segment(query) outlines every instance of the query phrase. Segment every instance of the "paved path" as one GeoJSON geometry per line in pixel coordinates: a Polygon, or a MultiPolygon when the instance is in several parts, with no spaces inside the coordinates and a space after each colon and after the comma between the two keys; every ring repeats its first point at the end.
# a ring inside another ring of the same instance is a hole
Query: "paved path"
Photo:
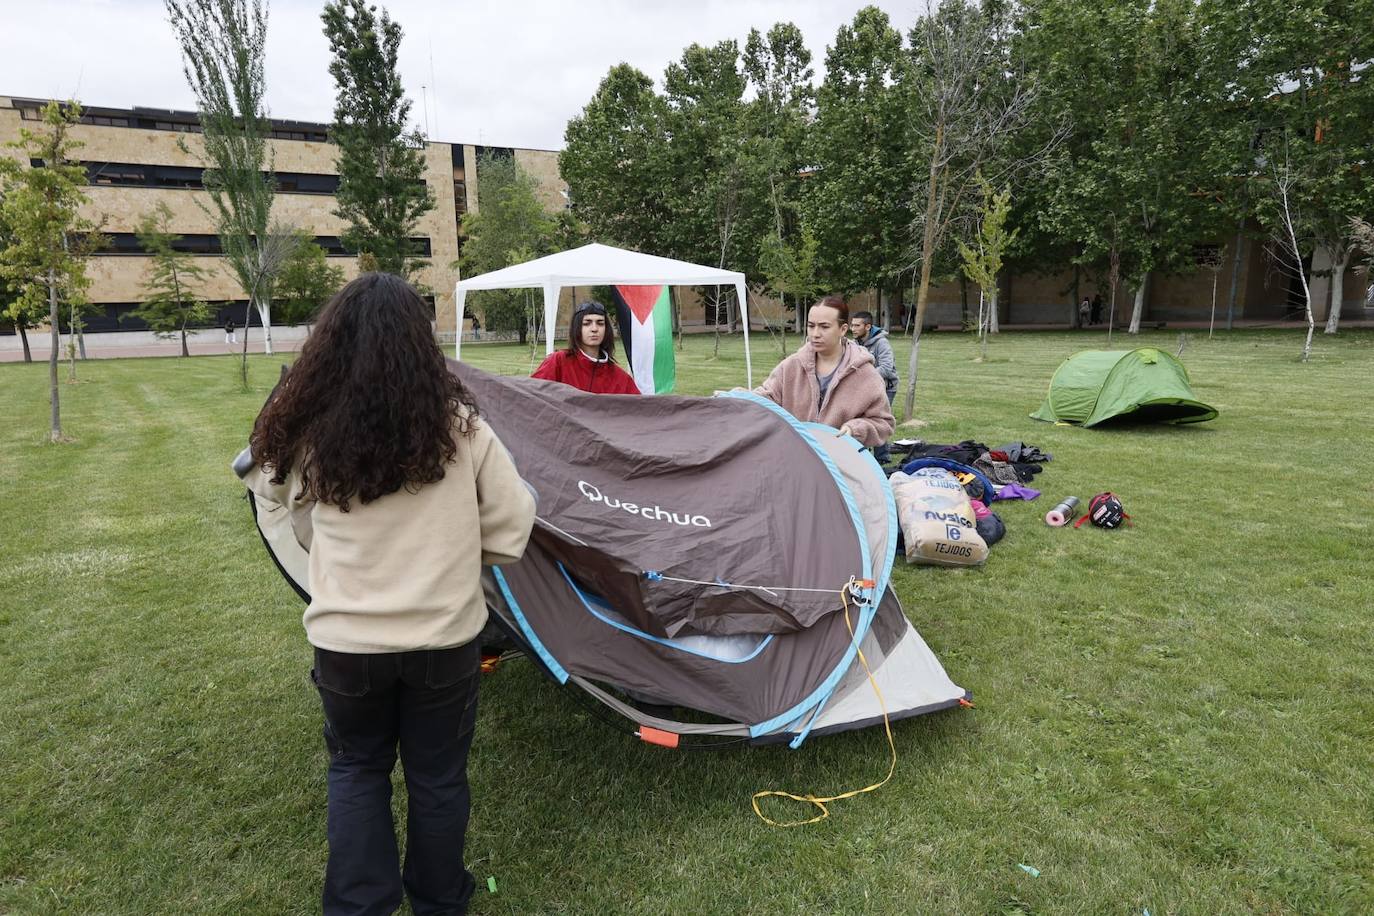
{"type": "MultiPolygon", "coordinates": [[[[180,342],[176,341],[124,346],[100,346],[98,334],[87,335],[87,357],[93,359],[149,357],[176,357],[181,355],[180,342]]],[[[187,347],[192,356],[218,355],[222,356],[241,355],[243,344],[205,343],[190,342],[187,347]]],[[[304,340],[288,340],[274,340],[274,353],[296,352],[304,340]]],[[[45,361],[50,357],[46,337],[40,347],[31,334],[30,343],[35,361],[45,361]]],[[[21,348],[13,350],[0,350],[0,362],[23,362],[23,353],[21,348]]],[[[265,352],[261,341],[251,341],[249,345],[249,352],[259,354],[265,352]]],[[[64,361],[67,357],[64,350],[60,356],[64,361]]]]}
{"type": "MultiPolygon", "coordinates": [[[[125,346],[101,346],[99,333],[87,336],[87,356],[94,359],[149,357],[175,357],[180,355],[180,344],[177,340],[125,346]]],[[[218,355],[239,355],[242,344],[230,345],[219,342],[191,342],[188,349],[193,356],[218,355]]],[[[1235,322],[1236,329],[1284,329],[1298,331],[1306,328],[1304,321],[1286,321],[1240,320],[1235,322]]],[[[1165,322],[1165,331],[1205,332],[1209,327],[1206,321],[1171,321],[1165,322]]],[[[1003,331],[1071,331],[1067,325],[1013,324],[1001,326],[1003,331]]],[[[30,334],[30,343],[35,361],[46,361],[48,357],[48,337],[40,334],[30,334]]],[[[305,342],[303,338],[275,340],[273,345],[276,353],[295,352],[305,342]]],[[[1341,329],[1374,328],[1374,319],[1342,319],[1341,329]]],[[[22,362],[22,349],[0,349],[0,362],[22,362]]],[[[262,341],[254,340],[249,342],[249,353],[264,353],[262,341]]],[[[1085,334],[1099,334],[1107,329],[1105,325],[1097,325],[1085,330],[1085,334]]],[[[767,335],[767,330],[761,326],[751,330],[751,336],[767,335]]],[[[938,334],[957,330],[953,326],[941,325],[938,334]]],[[[689,328],[687,333],[709,333],[710,329],[689,328]]],[[[1142,324],[1147,329],[1153,329],[1158,322],[1147,321],[1142,324]]],[[[463,346],[482,345],[488,342],[465,341],[463,346]]],[[[1119,325],[1116,330],[1122,341],[1127,337],[1119,325]]],[[[1317,322],[1316,333],[1322,334],[1323,322],[1317,322]]],[[[1225,333],[1220,322],[1216,329],[1218,333],[1225,333]]],[[[451,348],[452,343],[442,345],[447,353],[451,348]]]]}

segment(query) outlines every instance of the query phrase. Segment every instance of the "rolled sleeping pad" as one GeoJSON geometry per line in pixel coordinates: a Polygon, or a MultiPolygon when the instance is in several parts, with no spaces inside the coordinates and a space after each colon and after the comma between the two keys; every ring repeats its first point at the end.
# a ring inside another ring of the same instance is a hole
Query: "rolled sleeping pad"
{"type": "Polygon", "coordinates": [[[1059,503],[1046,513],[1045,518],[1046,524],[1055,527],[1063,527],[1077,515],[1080,501],[1076,496],[1069,496],[1059,503]]]}

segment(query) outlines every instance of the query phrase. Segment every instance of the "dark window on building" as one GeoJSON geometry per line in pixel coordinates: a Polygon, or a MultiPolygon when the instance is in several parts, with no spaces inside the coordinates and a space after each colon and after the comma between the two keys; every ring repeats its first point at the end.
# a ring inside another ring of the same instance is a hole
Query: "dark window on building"
{"type": "Polygon", "coordinates": [[[466,193],[466,181],[454,181],[454,190],[455,208],[456,216],[459,218],[467,212],[466,193]]]}
{"type": "MultiPolygon", "coordinates": [[[[172,245],[174,250],[200,255],[223,255],[219,236],[215,234],[183,234],[172,245]]],[[[110,256],[145,254],[135,233],[123,232],[105,233],[108,240],[107,246],[95,254],[110,256]]],[[[352,257],[355,253],[348,250],[338,236],[315,236],[314,241],[331,257],[352,257]]],[[[431,253],[431,243],[428,237],[410,238],[413,253],[420,257],[429,257],[431,253]]]]}
{"type": "MultiPolygon", "coordinates": [[[[84,162],[89,182],[94,185],[113,185],[184,189],[203,189],[202,169],[195,167],[103,162],[84,162]]],[[[337,192],[339,180],[337,175],[309,173],[280,172],[275,174],[278,192],[287,193],[316,194],[332,195],[337,192]]]]}

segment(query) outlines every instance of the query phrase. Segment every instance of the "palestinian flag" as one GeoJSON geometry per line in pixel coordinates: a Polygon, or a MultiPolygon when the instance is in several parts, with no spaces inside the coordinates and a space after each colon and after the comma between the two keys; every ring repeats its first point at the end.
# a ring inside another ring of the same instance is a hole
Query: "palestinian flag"
{"type": "Polygon", "coordinates": [[[618,326],[623,342],[632,375],[642,395],[671,393],[675,383],[675,366],[672,342],[672,324],[669,288],[665,286],[620,285],[613,287],[618,326]]]}

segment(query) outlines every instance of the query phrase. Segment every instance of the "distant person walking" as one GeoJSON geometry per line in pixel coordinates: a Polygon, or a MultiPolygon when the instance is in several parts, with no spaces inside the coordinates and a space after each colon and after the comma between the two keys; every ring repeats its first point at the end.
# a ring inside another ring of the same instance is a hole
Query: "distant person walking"
{"type": "Polygon", "coordinates": [[[1101,323],[1103,303],[1101,293],[1095,294],[1091,303],[1090,316],[1091,324],[1096,325],[1101,323]]]}
{"type": "Polygon", "coordinates": [[[1079,304],[1078,309],[1078,322],[1080,328],[1085,328],[1089,323],[1091,307],[1089,298],[1085,295],[1079,304]]]}
{"type": "Polygon", "coordinates": [[[478,316],[474,313],[471,318],[471,326],[474,340],[480,342],[482,326],[478,316]]]}
{"type": "Polygon", "coordinates": [[[236,334],[236,326],[232,319],[226,319],[224,327],[226,344],[232,344],[237,343],[236,334]]]}

